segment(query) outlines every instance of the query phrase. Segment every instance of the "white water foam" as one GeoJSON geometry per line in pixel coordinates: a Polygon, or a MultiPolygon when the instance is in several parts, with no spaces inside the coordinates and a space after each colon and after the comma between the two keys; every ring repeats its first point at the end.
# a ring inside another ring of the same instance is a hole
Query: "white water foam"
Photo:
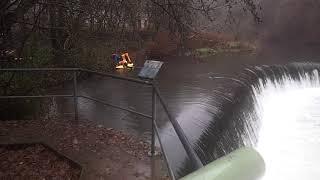
{"type": "Polygon", "coordinates": [[[320,91],[319,74],[318,70],[313,70],[312,73],[301,73],[298,79],[294,79],[289,75],[284,74],[279,80],[265,79],[264,83],[260,80],[258,86],[253,87],[255,106],[255,113],[257,113],[258,119],[261,124],[258,133],[258,141],[256,147],[258,151],[262,154],[266,164],[266,173],[262,180],[318,180],[320,177],[320,157],[318,153],[320,152],[320,91]]]}

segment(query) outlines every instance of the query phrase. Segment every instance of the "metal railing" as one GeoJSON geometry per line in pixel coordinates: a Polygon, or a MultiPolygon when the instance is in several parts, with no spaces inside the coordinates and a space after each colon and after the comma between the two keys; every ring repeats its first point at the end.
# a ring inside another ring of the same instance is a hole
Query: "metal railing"
{"type": "Polygon", "coordinates": [[[155,135],[157,135],[159,141],[160,147],[163,153],[168,170],[171,179],[175,179],[174,173],[169,163],[167,154],[164,149],[163,144],[161,140],[158,127],[156,123],[157,114],[156,113],[156,103],[158,98],[173,127],[179,138],[189,158],[194,166],[196,170],[204,166],[201,161],[192,147],[185,134],[183,130],[177,121],[171,114],[164,99],[161,95],[159,90],[154,83],[150,81],[118,76],[111,74],[104,73],[85,69],[79,68],[15,68],[11,68],[9,69],[0,69],[0,72],[29,72],[42,71],[46,72],[50,71],[54,71],[73,72],[73,94],[71,95],[66,94],[62,95],[41,95],[5,96],[0,96],[0,99],[35,98],[47,98],[58,97],[73,98],[74,110],[74,117],[76,122],[78,119],[78,98],[82,98],[86,99],[103,104],[104,105],[119,109],[135,114],[148,118],[152,119],[151,126],[152,124],[151,150],[151,154],[154,155],[155,151],[155,135]],[[84,72],[112,78],[147,85],[152,87],[152,115],[148,115],[128,108],[116,105],[88,96],[78,95],[78,82],[77,77],[78,72],[84,72]]]}

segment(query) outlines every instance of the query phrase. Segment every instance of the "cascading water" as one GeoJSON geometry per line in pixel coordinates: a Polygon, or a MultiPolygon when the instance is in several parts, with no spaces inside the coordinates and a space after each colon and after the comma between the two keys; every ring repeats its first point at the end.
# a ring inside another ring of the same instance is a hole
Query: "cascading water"
{"type": "Polygon", "coordinates": [[[273,80],[266,78],[264,83],[260,80],[258,86],[253,88],[255,104],[254,108],[257,114],[258,119],[260,122],[260,127],[258,133],[258,140],[256,146],[257,150],[263,155],[266,163],[266,174],[263,180],[281,180],[285,179],[296,180],[306,179],[313,180],[318,179],[320,175],[318,168],[320,164],[320,158],[317,154],[320,148],[320,114],[319,110],[320,104],[320,95],[319,72],[316,68],[310,72],[299,72],[299,77],[296,79],[285,73],[282,76],[279,80],[273,80]]]}
{"type": "Polygon", "coordinates": [[[316,154],[320,149],[320,94],[319,65],[311,64],[300,64],[302,63],[283,66],[267,66],[251,68],[247,69],[241,78],[241,84],[234,96],[234,101],[223,106],[220,114],[215,114],[215,120],[211,122],[200,138],[197,144],[196,149],[202,160],[208,163],[240,147],[247,146],[253,146],[260,152],[264,159],[266,164],[266,173],[262,180],[299,180],[303,179],[314,180],[319,179],[320,175],[318,168],[320,164],[320,157],[316,154]]]}

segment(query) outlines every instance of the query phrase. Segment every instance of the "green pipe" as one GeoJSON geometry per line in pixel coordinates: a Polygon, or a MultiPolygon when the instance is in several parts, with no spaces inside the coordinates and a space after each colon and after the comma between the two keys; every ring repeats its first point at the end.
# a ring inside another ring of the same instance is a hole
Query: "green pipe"
{"type": "Polygon", "coordinates": [[[257,151],[252,148],[241,148],[229,154],[214,161],[200,169],[182,178],[181,180],[257,180],[261,178],[264,174],[265,170],[265,164],[263,159],[257,151]]]}

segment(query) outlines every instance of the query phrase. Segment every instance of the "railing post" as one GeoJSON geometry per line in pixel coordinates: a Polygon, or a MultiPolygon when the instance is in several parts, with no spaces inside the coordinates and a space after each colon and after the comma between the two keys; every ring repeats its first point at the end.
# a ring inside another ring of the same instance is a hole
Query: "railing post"
{"type": "Polygon", "coordinates": [[[78,97],[77,82],[77,72],[76,69],[73,73],[73,79],[74,85],[73,83],[74,88],[73,86],[74,94],[73,92],[74,106],[74,113],[75,121],[79,120],[78,119],[78,97]]]}
{"type": "Polygon", "coordinates": [[[151,122],[152,126],[151,131],[152,132],[151,147],[151,155],[153,156],[155,152],[155,128],[154,130],[155,126],[154,128],[155,124],[153,123],[156,123],[156,95],[154,87],[152,85],[152,124],[151,122]]]}

